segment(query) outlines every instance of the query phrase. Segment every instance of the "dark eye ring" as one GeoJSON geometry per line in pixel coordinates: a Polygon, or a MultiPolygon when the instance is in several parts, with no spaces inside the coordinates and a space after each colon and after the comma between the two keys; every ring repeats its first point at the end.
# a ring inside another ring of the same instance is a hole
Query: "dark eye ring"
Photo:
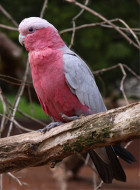
{"type": "Polygon", "coordinates": [[[33,32],[34,30],[32,27],[28,29],[29,32],[33,32]]]}

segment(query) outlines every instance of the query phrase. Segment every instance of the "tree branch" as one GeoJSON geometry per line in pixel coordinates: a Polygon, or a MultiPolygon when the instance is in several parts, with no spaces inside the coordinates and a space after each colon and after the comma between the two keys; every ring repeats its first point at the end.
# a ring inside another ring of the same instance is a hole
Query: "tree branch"
{"type": "Polygon", "coordinates": [[[32,132],[20,135],[8,137],[0,139],[0,173],[19,170],[27,167],[34,166],[38,166],[48,164],[54,164],[60,161],[64,158],[75,153],[80,152],[87,151],[88,149],[105,146],[119,142],[124,141],[128,141],[135,138],[140,137],[140,102],[138,103],[130,104],[126,106],[115,109],[110,110],[106,112],[101,113],[87,116],[71,122],[65,124],[50,130],[50,131],[43,134],[39,132],[32,132]]]}

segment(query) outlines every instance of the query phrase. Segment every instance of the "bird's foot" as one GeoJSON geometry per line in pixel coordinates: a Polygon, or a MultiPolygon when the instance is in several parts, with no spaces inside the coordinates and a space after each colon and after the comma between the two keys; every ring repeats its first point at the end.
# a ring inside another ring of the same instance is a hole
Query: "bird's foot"
{"type": "Polygon", "coordinates": [[[64,119],[62,120],[65,120],[67,122],[73,121],[79,118],[79,116],[72,116],[70,117],[62,113],[60,113],[62,118],[64,119]]]}
{"type": "Polygon", "coordinates": [[[63,124],[63,122],[51,122],[51,123],[47,125],[42,129],[37,130],[42,133],[44,133],[48,131],[53,128],[63,124]]]}

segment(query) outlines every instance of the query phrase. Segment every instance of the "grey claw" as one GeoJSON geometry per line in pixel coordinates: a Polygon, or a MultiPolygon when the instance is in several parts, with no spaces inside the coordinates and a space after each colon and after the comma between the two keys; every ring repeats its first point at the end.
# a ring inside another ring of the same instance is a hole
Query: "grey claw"
{"type": "Polygon", "coordinates": [[[44,133],[55,127],[60,125],[64,123],[61,122],[52,122],[46,126],[42,129],[37,130],[42,133],[44,133]]]}
{"type": "Polygon", "coordinates": [[[66,121],[68,122],[73,121],[79,118],[78,116],[72,116],[70,117],[62,113],[60,113],[61,117],[66,121]]]}

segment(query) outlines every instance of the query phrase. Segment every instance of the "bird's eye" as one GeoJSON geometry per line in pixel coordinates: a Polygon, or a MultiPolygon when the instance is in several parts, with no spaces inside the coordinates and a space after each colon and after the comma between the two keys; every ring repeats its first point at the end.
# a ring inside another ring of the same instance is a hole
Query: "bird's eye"
{"type": "Polygon", "coordinates": [[[30,27],[32,28],[30,28],[27,30],[31,33],[34,32],[34,28],[30,27]]]}

